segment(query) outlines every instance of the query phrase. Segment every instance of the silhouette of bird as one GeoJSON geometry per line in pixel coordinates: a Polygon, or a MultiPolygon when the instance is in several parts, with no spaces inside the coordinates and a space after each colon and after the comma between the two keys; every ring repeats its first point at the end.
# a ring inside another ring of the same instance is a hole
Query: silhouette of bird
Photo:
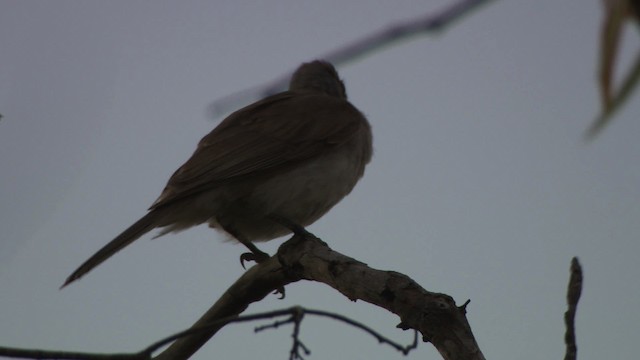
{"type": "Polygon", "coordinates": [[[292,76],[288,90],[265,98],[232,113],[200,141],[193,155],[173,174],[159,197],[151,206],[146,214],[87,260],[67,278],[62,287],[76,280],[134,241],[155,228],[161,228],[158,236],[206,223],[211,227],[224,232],[250,249],[252,253],[243,255],[245,260],[263,261],[268,256],[257,248],[252,242],[266,241],[301,230],[321,217],[351,191],[362,176],[372,156],[372,136],[370,126],[364,115],[348,101],[344,85],[333,66],[328,62],[317,60],[301,65],[292,76]]]}

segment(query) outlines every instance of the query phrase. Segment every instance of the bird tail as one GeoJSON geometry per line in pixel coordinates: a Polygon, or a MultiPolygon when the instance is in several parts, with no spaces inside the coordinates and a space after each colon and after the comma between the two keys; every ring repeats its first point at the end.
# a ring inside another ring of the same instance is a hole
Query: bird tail
{"type": "Polygon", "coordinates": [[[81,277],[106,260],[117,252],[156,227],[159,213],[156,211],[150,211],[144,216],[99,250],[87,260],[69,276],[60,288],[61,289],[81,277]]]}

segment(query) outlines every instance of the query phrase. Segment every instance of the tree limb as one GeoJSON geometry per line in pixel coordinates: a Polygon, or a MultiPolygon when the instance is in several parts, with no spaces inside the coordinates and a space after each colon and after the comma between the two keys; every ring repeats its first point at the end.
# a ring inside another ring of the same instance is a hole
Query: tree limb
{"type": "MultiPolygon", "coordinates": [[[[332,287],[354,301],[359,299],[381,307],[398,315],[401,321],[398,327],[405,329],[414,329],[420,331],[424,341],[431,341],[445,360],[465,360],[484,359],[465,316],[465,305],[458,307],[450,296],[426,291],[410,278],[397,272],[372,269],[363,263],[334,251],[318,238],[302,238],[295,236],[280,247],[276,255],[266,261],[251,268],[226,291],[222,296],[192,327],[202,327],[221,318],[240,314],[252,303],[260,300],[270,293],[292,282],[306,280],[322,282],[332,287]]],[[[171,360],[187,359],[209,340],[224,324],[210,330],[180,339],[153,359],[157,360],[171,360]]]]}
{"type": "MultiPolygon", "coordinates": [[[[389,340],[362,324],[340,315],[321,311],[298,308],[244,316],[239,316],[251,304],[295,281],[306,280],[322,282],[334,288],[353,301],[360,300],[379,306],[399,316],[401,321],[398,327],[405,330],[412,329],[421,332],[423,340],[433,343],[445,360],[484,360],[483,355],[477,345],[465,316],[468,301],[458,307],[450,296],[426,291],[410,278],[397,272],[372,269],[363,263],[334,251],[319,239],[310,234],[304,237],[295,236],[281,245],[276,255],[246,271],[192,327],[155,343],[138,353],[124,354],[102,354],[59,351],[31,350],[0,347],[0,356],[40,359],[133,360],[177,360],[189,358],[225,325],[234,322],[243,322],[290,314],[292,319],[276,322],[276,324],[292,323],[296,326],[291,358],[300,359],[299,349],[308,351],[298,338],[299,323],[304,314],[327,316],[363,329],[382,343],[386,343],[406,354],[418,344],[402,346],[389,340]],[[153,358],[153,352],[173,341],[169,347],[153,358]]],[[[258,329],[276,327],[272,324],[258,329]]]]}
{"type": "MultiPolygon", "coordinates": [[[[243,312],[250,304],[261,300],[270,293],[294,281],[287,278],[277,258],[271,258],[247,270],[191,328],[203,327],[220,319],[237,315],[243,312]]],[[[219,330],[225,325],[224,323],[214,327],[209,331],[199,333],[179,339],[168,348],[153,359],[159,360],[170,360],[187,359],[209,340],[219,330]]]]}

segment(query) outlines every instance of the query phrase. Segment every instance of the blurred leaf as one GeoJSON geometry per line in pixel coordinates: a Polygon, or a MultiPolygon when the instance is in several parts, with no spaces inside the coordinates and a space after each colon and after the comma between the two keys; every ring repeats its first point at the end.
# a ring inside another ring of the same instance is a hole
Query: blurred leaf
{"type": "Polygon", "coordinates": [[[627,9],[627,0],[604,0],[605,10],[605,16],[602,27],[601,38],[600,63],[600,86],[602,102],[602,106],[606,108],[610,106],[612,96],[611,92],[612,84],[612,75],[614,71],[616,57],[618,49],[619,41],[622,35],[621,31],[627,9]]]}
{"type": "Polygon", "coordinates": [[[601,34],[600,65],[599,71],[600,88],[602,107],[601,112],[587,132],[587,138],[593,138],[609,123],[613,115],[625,102],[636,86],[640,75],[640,53],[633,66],[625,78],[620,89],[614,90],[613,80],[615,73],[616,60],[620,41],[622,37],[622,30],[625,22],[634,18],[637,22],[640,11],[640,0],[603,0],[605,13],[601,34]]]}
{"type": "Polygon", "coordinates": [[[630,0],[631,4],[631,9],[633,13],[633,14],[639,22],[639,26],[640,24],[640,0],[630,0]]]}
{"type": "Polygon", "coordinates": [[[616,95],[607,106],[603,106],[603,111],[594,122],[590,128],[587,135],[590,139],[598,134],[608,123],[613,115],[624,103],[636,87],[640,78],[640,53],[639,51],[631,70],[627,76],[625,81],[616,95]]]}

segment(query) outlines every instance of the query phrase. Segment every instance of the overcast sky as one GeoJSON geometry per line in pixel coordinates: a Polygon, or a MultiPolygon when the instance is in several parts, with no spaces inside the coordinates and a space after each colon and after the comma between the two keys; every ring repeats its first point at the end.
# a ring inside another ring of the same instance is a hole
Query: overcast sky
{"type": "MultiPolygon", "coordinates": [[[[587,145],[581,137],[598,111],[596,70],[601,8],[600,1],[495,1],[436,37],[415,37],[339,68],[352,103],[367,115],[374,132],[375,156],[353,193],[309,229],[337,250],[379,268],[404,272],[427,289],[452,295],[460,304],[469,298],[468,317],[479,344],[488,359],[557,359],[563,357],[563,312],[571,256],[579,256],[585,270],[584,294],[578,310],[577,331],[580,359],[636,359],[640,300],[640,94],[636,94],[601,136],[587,145]]],[[[65,277],[90,255],[145,213],[175,169],[189,157],[199,140],[223,118],[209,118],[205,109],[213,100],[275,78],[306,62],[392,23],[442,9],[446,1],[254,1],[48,1],[0,0],[0,155],[0,345],[100,352],[137,351],[154,341],[191,325],[243,271],[237,260],[244,247],[220,241],[224,237],[203,226],[153,240],[147,235],[66,289],[58,291],[65,277]]],[[[342,313],[364,322],[399,342],[410,343],[412,334],[395,329],[399,318],[364,302],[353,303],[324,284],[300,283],[289,286],[284,301],[272,296],[249,308],[248,314],[298,304],[342,313]]],[[[306,319],[300,335],[312,352],[308,359],[400,359],[401,355],[361,332],[328,320],[306,319]]],[[[286,359],[291,345],[289,327],[253,334],[254,323],[227,327],[192,358],[197,359],[286,359]]],[[[640,44],[637,31],[627,30],[621,72],[640,44]]],[[[411,358],[439,359],[434,347],[423,343],[411,358]]],[[[275,240],[261,247],[271,254],[283,240],[275,240]]]]}

